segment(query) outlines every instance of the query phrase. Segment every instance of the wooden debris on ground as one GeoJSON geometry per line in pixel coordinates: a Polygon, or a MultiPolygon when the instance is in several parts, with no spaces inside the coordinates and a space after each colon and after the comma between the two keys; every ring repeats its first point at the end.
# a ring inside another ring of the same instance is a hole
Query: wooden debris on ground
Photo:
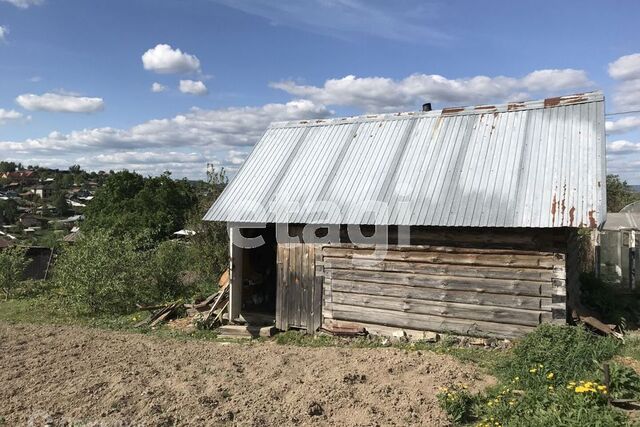
{"type": "Polygon", "coordinates": [[[211,328],[222,319],[222,316],[229,303],[229,288],[230,287],[226,286],[219,290],[216,297],[214,301],[211,305],[209,311],[205,313],[200,321],[202,325],[207,328],[211,328]]]}
{"type": "Polygon", "coordinates": [[[134,327],[141,327],[147,325],[150,327],[153,327],[167,320],[174,315],[177,314],[177,310],[182,307],[183,304],[179,302],[175,302],[164,306],[155,306],[155,308],[145,308],[153,312],[149,317],[135,324],[134,327]],[[152,311],[154,309],[157,311],[152,311]]]}
{"type": "Polygon", "coordinates": [[[325,331],[337,336],[347,336],[351,337],[356,336],[363,336],[367,334],[366,329],[362,326],[354,323],[334,320],[331,320],[326,322],[322,329],[325,331]]]}
{"type": "Polygon", "coordinates": [[[592,329],[600,332],[606,335],[612,336],[620,340],[624,340],[624,334],[616,330],[617,326],[613,324],[606,324],[597,318],[597,313],[590,311],[583,307],[579,307],[572,310],[572,316],[574,321],[587,325],[592,329]]]}
{"type": "Polygon", "coordinates": [[[203,326],[210,328],[217,324],[222,324],[222,319],[229,302],[229,270],[226,270],[220,278],[219,283],[219,290],[206,298],[202,301],[195,304],[183,304],[179,302],[168,304],[149,306],[145,306],[137,305],[139,310],[147,311],[151,311],[151,315],[142,321],[135,324],[134,327],[141,327],[146,325],[153,327],[172,318],[183,308],[187,310],[187,316],[191,318],[192,323],[198,322],[203,326]]]}

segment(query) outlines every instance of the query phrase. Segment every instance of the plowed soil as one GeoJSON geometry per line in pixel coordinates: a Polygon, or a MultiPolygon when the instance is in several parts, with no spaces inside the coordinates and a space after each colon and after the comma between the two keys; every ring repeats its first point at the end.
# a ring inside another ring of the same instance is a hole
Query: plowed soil
{"type": "Polygon", "coordinates": [[[83,425],[117,426],[228,425],[268,426],[307,425],[363,426],[382,425],[447,425],[446,417],[438,407],[435,395],[440,387],[465,383],[472,389],[480,389],[492,382],[491,378],[478,374],[478,369],[449,357],[428,352],[407,352],[391,348],[364,349],[323,347],[311,348],[279,345],[274,342],[243,344],[171,339],[145,335],[80,327],[15,324],[0,323],[0,425],[83,425]]]}

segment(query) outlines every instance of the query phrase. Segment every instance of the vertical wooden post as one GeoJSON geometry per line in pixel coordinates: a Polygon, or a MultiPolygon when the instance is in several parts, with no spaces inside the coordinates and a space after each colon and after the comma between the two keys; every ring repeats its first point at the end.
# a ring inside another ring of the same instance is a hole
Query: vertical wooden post
{"type": "Polygon", "coordinates": [[[235,238],[240,231],[238,227],[229,226],[228,230],[229,234],[229,239],[230,260],[229,269],[230,273],[229,306],[229,321],[231,322],[241,314],[242,300],[242,249],[234,244],[237,239],[235,238]]]}
{"type": "Polygon", "coordinates": [[[600,278],[600,234],[597,229],[593,229],[591,233],[591,237],[594,254],[594,273],[596,277],[600,278]]]}

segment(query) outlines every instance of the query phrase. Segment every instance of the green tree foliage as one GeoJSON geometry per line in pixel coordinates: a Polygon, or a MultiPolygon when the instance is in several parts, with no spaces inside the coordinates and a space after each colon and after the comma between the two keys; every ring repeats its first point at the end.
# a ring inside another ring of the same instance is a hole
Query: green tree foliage
{"type": "Polygon", "coordinates": [[[617,175],[609,174],[607,177],[606,187],[607,191],[607,208],[609,212],[618,212],[626,205],[635,201],[640,200],[640,194],[636,193],[628,184],[617,175]]]}
{"type": "Polygon", "coordinates": [[[203,195],[198,202],[197,208],[193,211],[189,223],[189,228],[197,232],[191,239],[194,266],[205,280],[213,286],[217,285],[217,279],[228,267],[229,252],[228,243],[228,235],[225,223],[217,222],[202,221],[203,216],[220,195],[228,183],[225,168],[218,169],[210,168],[207,174],[207,188],[203,195]]]}
{"type": "Polygon", "coordinates": [[[7,224],[11,224],[15,222],[18,218],[19,214],[17,208],[17,203],[12,199],[7,200],[0,200],[0,224],[4,223],[7,224]]]}
{"type": "Polygon", "coordinates": [[[0,173],[7,172],[12,172],[18,169],[19,165],[14,162],[0,161],[0,173]]]}
{"type": "Polygon", "coordinates": [[[105,231],[97,231],[78,240],[74,245],[66,248],[59,256],[55,266],[53,278],[65,301],[74,311],[81,314],[126,313],[135,309],[135,304],[149,299],[149,280],[147,276],[148,253],[138,249],[140,242],[130,237],[116,237],[105,231]]]}
{"type": "Polygon", "coordinates": [[[114,314],[128,313],[136,310],[136,304],[156,304],[174,300],[178,298],[187,298],[196,290],[182,285],[181,274],[188,260],[186,246],[177,242],[167,241],[152,249],[142,249],[150,246],[142,237],[117,236],[104,230],[98,230],[82,236],[74,245],[65,247],[59,255],[53,271],[54,285],[68,306],[81,315],[114,314]]]}
{"type": "Polygon", "coordinates": [[[0,252],[0,288],[5,296],[5,300],[11,297],[21,281],[24,270],[27,264],[27,260],[25,257],[25,249],[18,247],[12,247],[1,251],[0,252]]]}
{"type": "Polygon", "coordinates": [[[184,227],[188,215],[196,202],[195,192],[189,183],[184,180],[178,181],[171,179],[169,173],[156,177],[144,178],[136,173],[124,171],[111,175],[85,210],[85,221],[83,225],[83,230],[90,231],[100,229],[108,230],[117,235],[133,235],[144,233],[151,237],[154,241],[158,241],[169,236],[174,232],[184,227]]]}
{"type": "Polygon", "coordinates": [[[55,207],[58,216],[64,216],[68,215],[70,211],[64,191],[58,191],[53,197],[53,204],[55,207]]]}

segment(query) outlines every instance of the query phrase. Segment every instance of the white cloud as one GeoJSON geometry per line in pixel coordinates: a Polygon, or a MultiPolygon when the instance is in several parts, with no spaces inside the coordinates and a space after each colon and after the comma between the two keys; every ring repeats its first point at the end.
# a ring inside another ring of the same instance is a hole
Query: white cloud
{"type": "Polygon", "coordinates": [[[101,154],[91,157],[81,157],[77,160],[82,163],[92,163],[97,165],[101,165],[113,167],[119,167],[124,164],[131,165],[152,165],[172,163],[201,163],[203,166],[207,159],[200,153],[187,153],[171,151],[169,152],[154,152],[146,151],[142,152],[134,151],[121,152],[109,154],[101,154]]]}
{"type": "Polygon", "coordinates": [[[184,93],[195,95],[204,95],[208,93],[208,90],[206,86],[202,81],[184,80],[180,80],[179,86],[179,90],[184,93]]]}
{"type": "Polygon", "coordinates": [[[609,75],[616,80],[629,80],[640,79],[640,53],[634,53],[636,54],[626,55],[621,57],[609,64],[608,69],[609,75]]]}
{"type": "Polygon", "coordinates": [[[618,140],[607,143],[607,154],[612,155],[617,155],[628,154],[640,151],[640,143],[636,143],[625,140],[618,140]]]}
{"type": "Polygon", "coordinates": [[[22,107],[28,110],[33,111],[61,112],[76,113],[90,113],[100,111],[104,108],[104,102],[102,98],[92,97],[85,97],[74,94],[62,93],[46,93],[41,95],[31,94],[26,94],[20,95],[16,98],[16,102],[22,107]]]}
{"type": "Polygon", "coordinates": [[[163,74],[195,72],[200,71],[200,61],[195,55],[191,55],[178,49],[173,49],[169,44],[159,44],[143,53],[142,58],[144,69],[163,74]]]}
{"type": "Polygon", "coordinates": [[[163,92],[167,90],[167,87],[157,82],[155,82],[152,84],[151,91],[155,93],[163,92]]]}
{"type": "Polygon", "coordinates": [[[626,55],[621,57],[609,64],[608,71],[610,76],[618,82],[614,90],[613,99],[616,109],[624,111],[640,109],[640,52],[634,54],[626,55]]]}
{"type": "Polygon", "coordinates": [[[8,122],[18,120],[23,118],[23,114],[17,111],[13,110],[8,110],[0,108],[0,125],[4,124],[8,122]]]}
{"type": "Polygon", "coordinates": [[[268,104],[258,107],[235,107],[212,110],[193,109],[187,113],[170,118],[147,121],[129,129],[105,128],[85,129],[68,133],[52,132],[48,136],[20,141],[0,141],[0,152],[11,152],[14,160],[58,166],[58,160],[65,157],[67,164],[78,163],[92,170],[128,168],[143,173],[157,174],[169,169],[177,176],[201,177],[204,173],[206,163],[215,163],[233,170],[240,163],[244,152],[257,141],[272,121],[324,118],[332,114],[329,110],[308,100],[296,100],[283,104],[268,104]],[[196,167],[197,163],[203,164],[201,170],[196,167]],[[169,147],[171,151],[167,154],[163,150],[169,147]]]}
{"type": "Polygon", "coordinates": [[[473,104],[498,101],[521,100],[529,96],[529,92],[547,94],[592,86],[584,71],[570,69],[537,70],[522,78],[477,76],[472,78],[450,79],[439,75],[413,74],[401,80],[381,77],[358,77],[351,75],[337,79],[328,79],[322,87],[298,84],[292,81],[286,81],[270,84],[275,88],[280,89],[299,97],[307,98],[326,105],[340,105],[360,108],[368,112],[391,111],[398,111],[406,109],[415,109],[424,102],[442,103],[449,105],[473,104]]]}
{"type": "Polygon", "coordinates": [[[9,3],[17,7],[22,9],[26,9],[30,7],[31,6],[35,6],[43,4],[44,0],[0,0],[1,1],[9,3]]]}
{"type": "Polygon", "coordinates": [[[567,69],[546,69],[532,72],[520,80],[517,84],[521,85],[523,90],[535,92],[556,92],[579,87],[587,87],[593,84],[588,78],[585,70],[567,69]]]}
{"type": "Polygon", "coordinates": [[[228,163],[232,165],[238,166],[242,164],[245,160],[249,153],[245,151],[230,150],[228,153],[227,158],[228,163]]]}
{"type": "Polygon", "coordinates": [[[606,121],[606,132],[609,134],[614,134],[623,133],[640,128],[640,116],[629,116],[613,121],[606,121]]]}
{"type": "Polygon", "coordinates": [[[6,37],[9,32],[8,28],[5,26],[0,26],[0,42],[6,42],[6,37]]]}

